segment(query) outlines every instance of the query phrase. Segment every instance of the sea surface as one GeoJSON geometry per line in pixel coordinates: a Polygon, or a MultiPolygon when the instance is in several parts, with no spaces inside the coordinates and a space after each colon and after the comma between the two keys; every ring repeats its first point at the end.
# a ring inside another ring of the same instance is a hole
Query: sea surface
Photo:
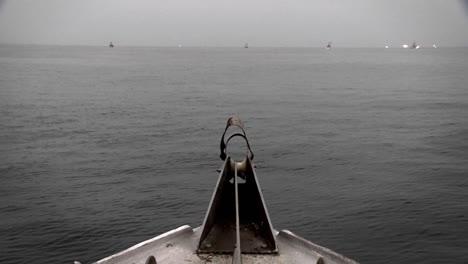
{"type": "Polygon", "coordinates": [[[219,158],[219,141],[229,116],[238,116],[243,120],[255,157],[256,170],[274,228],[279,230],[286,229],[362,263],[468,263],[468,48],[409,49],[235,48],[164,48],[32,46],[4,46],[0,47],[0,263],[91,263],[140,242],[185,224],[195,227],[201,225],[222,164],[219,158]]]}

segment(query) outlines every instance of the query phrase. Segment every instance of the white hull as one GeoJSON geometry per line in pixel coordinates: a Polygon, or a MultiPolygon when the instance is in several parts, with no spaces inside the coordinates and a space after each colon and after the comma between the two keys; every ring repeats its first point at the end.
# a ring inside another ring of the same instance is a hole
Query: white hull
{"type": "MultiPolygon", "coordinates": [[[[131,247],[118,253],[97,261],[96,264],[145,264],[150,256],[154,256],[158,264],[175,264],[190,263],[194,264],[217,263],[231,263],[232,258],[232,254],[197,254],[196,251],[202,228],[200,227],[193,229],[189,226],[185,225],[131,247]]],[[[327,248],[322,247],[304,239],[287,230],[279,231],[275,231],[276,240],[278,244],[279,253],[274,255],[268,254],[242,254],[242,263],[245,264],[273,264],[314,263],[337,264],[356,264],[358,263],[337,253],[327,248]]]]}

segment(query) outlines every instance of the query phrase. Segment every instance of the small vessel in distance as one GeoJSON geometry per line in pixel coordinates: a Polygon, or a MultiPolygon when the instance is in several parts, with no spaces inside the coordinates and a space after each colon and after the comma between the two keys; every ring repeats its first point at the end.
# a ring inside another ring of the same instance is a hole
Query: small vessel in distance
{"type": "Polygon", "coordinates": [[[109,44],[109,48],[113,48],[114,46],[113,42],[111,41],[109,44]]]}
{"type": "Polygon", "coordinates": [[[327,46],[326,44],[326,49],[331,49],[331,43],[333,42],[328,42],[327,46]]]}
{"type": "MultiPolygon", "coordinates": [[[[94,264],[161,264],[165,263],[180,264],[186,263],[197,264],[216,263],[249,264],[280,264],[297,263],[320,264],[359,264],[354,261],[329,249],[313,243],[287,230],[278,231],[273,228],[256,174],[253,162],[254,155],[252,151],[241,120],[235,117],[230,117],[227,122],[220,144],[220,157],[224,163],[222,167],[202,226],[194,228],[185,225],[140,243],[125,250],[100,260],[94,264]],[[243,139],[247,148],[247,153],[242,161],[236,161],[229,155],[227,146],[230,140],[235,137],[243,139]],[[237,127],[238,131],[229,136],[225,135],[230,127],[237,127]]],[[[292,222],[303,221],[302,219],[291,219],[292,222]]]]}
{"type": "Polygon", "coordinates": [[[420,48],[419,44],[418,46],[416,42],[413,42],[412,46],[411,44],[411,49],[419,49],[420,48]]]}
{"type": "Polygon", "coordinates": [[[244,48],[248,48],[248,43],[245,43],[244,48]]]}

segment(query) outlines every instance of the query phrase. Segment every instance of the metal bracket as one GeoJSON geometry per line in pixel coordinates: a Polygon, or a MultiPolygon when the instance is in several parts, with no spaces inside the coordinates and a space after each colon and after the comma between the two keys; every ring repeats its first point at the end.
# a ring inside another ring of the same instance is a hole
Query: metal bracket
{"type": "Polygon", "coordinates": [[[241,162],[234,162],[225,152],[226,144],[223,139],[228,126],[242,124],[239,118],[234,123],[231,117],[222,138],[221,151],[221,155],[225,155],[223,168],[221,172],[204,221],[202,234],[201,234],[197,250],[198,253],[228,254],[233,254],[233,263],[241,264],[241,254],[274,254],[278,252],[272,226],[252,162],[253,154],[250,149],[247,138],[245,134],[234,134],[230,138],[241,135],[246,141],[251,155],[247,155],[245,159],[241,162]],[[246,181],[242,183],[238,182],[240,178],[246,181]]]}
{"type": "Polygon", "coordinates": [[[252,151],[248,140],[243,126],[243,122],[238,118],[236,117],[232,117],[228,119],[224,132],[221,138],[220,147],[221,152],[220,157],[223,161],[225,160],[227,156],[226,149],[228,143],[233,137],[240,136],[244,138],[246,142],[248,150],[250,154],[250,159],[252,160],[254,159],[254,155],[252,151]],[[225,136],[228,129],[228,128],[232,126],[236,126],[240,128],[242,132],[242,134],[240,133],[236,133],[228,137],[228,138],[225,142],[225,136]]]}

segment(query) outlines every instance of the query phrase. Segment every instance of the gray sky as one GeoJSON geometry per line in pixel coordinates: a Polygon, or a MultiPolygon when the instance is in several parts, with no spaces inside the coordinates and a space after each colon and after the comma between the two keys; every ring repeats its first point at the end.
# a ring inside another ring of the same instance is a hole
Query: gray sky
{"type": "Polygon", "coordinates": [[[24,0],[0,0],[0,43],[106,45],[112,40],[117,45],[156,46],[174,46],[180,44],[187,46],[242,46],[246,41],[251,46],[323,46],[329,41],[333,41],[334,46],[379,46],[388,45],[395,46],[416,41],[423,46],[435,44],[442,46],[468,46],[468,13],[465,8],[467,1],[457,0],[206,0],[24,0]]]}

